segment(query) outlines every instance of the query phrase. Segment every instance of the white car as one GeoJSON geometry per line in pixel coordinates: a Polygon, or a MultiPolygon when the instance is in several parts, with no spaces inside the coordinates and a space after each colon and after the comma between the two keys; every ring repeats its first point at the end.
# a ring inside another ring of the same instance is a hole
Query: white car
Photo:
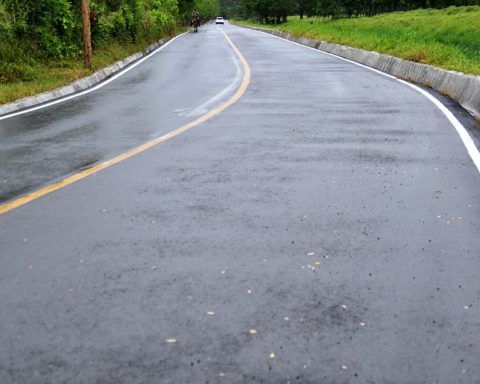
{"type": "Polygon", "coordinates": [[[224,24],[224,20],[225,21],[223,17],[217,17],[215,21],[215,24],[224,24]]]}

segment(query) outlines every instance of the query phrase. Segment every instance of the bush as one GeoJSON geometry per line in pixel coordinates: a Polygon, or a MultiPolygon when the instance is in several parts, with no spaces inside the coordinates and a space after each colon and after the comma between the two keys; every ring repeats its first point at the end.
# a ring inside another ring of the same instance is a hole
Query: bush
{"type": "MultiPolygon", "coordinates": [[[[83,45],[81,0],[0,0],[0,82],[28,81],[32,79],[33,67],[61,61],[76,60],[82,56],[83,45]]],[[[193,8],[199,9],[204,20],[218,13],[218,0],[90,0],[92,41],[94,49],[109,45],[124,46],[131,43],[141,46],[154,41],[166,34],[174,34],[180,14],[187,19],[193,8]]]]}
{"type": "Polygon", "coordinates": [[[154,22],[154,32],[157,34],[167,34],[171,33],[175,30],[178,13],[178,8],[176,0],[155,0],[153,3],[153,8],[150,13],[150,15],[154,22]]]}
{"type": "Polygon", "coordinates": [[[8,63],[4,62],[0,62],[0,83],[4,83],[16,81],[31,81],[34,77],[34,71],[32,66],[26,64],[8,63]]]}

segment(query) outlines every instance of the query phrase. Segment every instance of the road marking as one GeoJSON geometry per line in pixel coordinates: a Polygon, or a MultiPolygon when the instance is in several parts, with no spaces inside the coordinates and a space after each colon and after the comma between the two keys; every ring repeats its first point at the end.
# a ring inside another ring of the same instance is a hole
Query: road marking
{"type": "Polygon", "coordinates": [[[74,94],[47,102],[43,104],[33,107],[28,107],[25,109],[15,112],[8,113],[2,116],[0,116],[0,120],[11,118],[16,116],[28,113],[45,108],[79,97],[87,94],[97,90],[107,85],[119,77],[122,76],[148,59],[162,50],[179,38],[188,33],[188,31],[179,35],[168,41],[168,42],[157,48],[142,58],[129,65],[108,79],[103,81],[92,87],[74,94]]]}
{"type": "MultiPolygon", "coordinates": [[[[218,93],[200,105],[196,106],[185,113],[180,114],[187,117],[196,117],[202,115],[208,111],[212,107],[216,105],[229,94],[230,94],[238,87],[242,80],[242,71],[238,62],[235,52],[229,52],[231,55],[231,59],[234,65],[236,70],[236,74],[233,80],[230,85],[223,89],[218,93]]],[[[222,32],[219,28],[215,33],[222,32]]]]}
{"type": "Polygon", "coordinates": [[[439,109],[440,109],[454,127],[461,139],[477,169],[480,173],[480,153],[473,140],[465,128],[447,107],[439,100],[429,93],[423,89],[413,84],[408,82],[401,79],[396,80],[414,89],[424,95],[428,99],[439,109]]]}
{"type": "Polygon", "coordinates": [[[397,81],[415,90],[420,93],[428,99],[440,110],[453,126],[457,132],[474,164],[480,173],[480,152],[466,129],[448,108],[439,100],[432,95],[416,85],[376,69],[340,56],[314,48],[277,36],[261,31],[253,30],[253,31],[264,34],[270,37],[276,38],[304,48],[308,49],[343,60],[384,76],[397,81]]]}
{"type": "Polygon", "coordinates": [[[229,44],[237,55],[244,68],[244,75],[243,80],[236,92],[230,99],[199,118],[185,125],[155,139],[126,152],[114,158],[80,172],[60,181],[2,205],[0,205],[0,215],[10,211],[64,187],[74,183],[107,168],[147,150],[159,144],[175,137],[203,123],[222,112],[238,101],[243,96],[247,89],[251,78],[251,71],[248,63],[242,54],[226,33],[222,31],[229,44]]]}

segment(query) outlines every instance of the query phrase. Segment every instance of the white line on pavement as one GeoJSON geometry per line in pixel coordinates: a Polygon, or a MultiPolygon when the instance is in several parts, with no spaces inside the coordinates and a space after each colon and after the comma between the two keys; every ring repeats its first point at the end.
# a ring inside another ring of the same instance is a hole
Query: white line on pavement
{"type": "Polygon", "coordinates": [[[25,109],[2,116],[0,116],[0,120],[6,119],[45,108],[82,96],[97,90],[105,86],[113,81],[119,77],[125,74],[145,61],[169,45],[174,41],[189,32],[185,32],[173,38],[147,55],[122,70],[106,80],[103,81],[98,84],[83,91],[76,93],[72,94],[68,96],[53,100],[37,106],[25,109]]]}
{"type": "Polygon", "coordinates": [[[396,77],[360,63],[347,59],[337,55],[314,48],[303,45],[302,44],[261,31],[254,30],[255,32],[262,33],[270,37],[279,39],[304,48],[308,49],[343,60],[374,72],[386,77],[396,80],[412,88],[422,94],[434,104],[446,117],[456,130],[473,162],[479,172],[480,172],[480,153],[474,142],[463,125],[460,122],[447,107],[432,95],[419,87],[406,81],[396,78],[396,77]]]}

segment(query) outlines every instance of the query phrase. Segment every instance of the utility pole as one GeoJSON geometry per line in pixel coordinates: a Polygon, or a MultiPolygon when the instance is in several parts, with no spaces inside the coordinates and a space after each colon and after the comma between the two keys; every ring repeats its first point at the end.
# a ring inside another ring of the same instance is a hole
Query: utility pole
{"type": "Polygon", "coordinates": [[[90,16],[90,9],[89,5],[88,0],[81,0],[82,4],[82,10],[83,30],[84,52],[85,66],[90,69],[92,68],[92,50],[91,39],[90,16]]]}

